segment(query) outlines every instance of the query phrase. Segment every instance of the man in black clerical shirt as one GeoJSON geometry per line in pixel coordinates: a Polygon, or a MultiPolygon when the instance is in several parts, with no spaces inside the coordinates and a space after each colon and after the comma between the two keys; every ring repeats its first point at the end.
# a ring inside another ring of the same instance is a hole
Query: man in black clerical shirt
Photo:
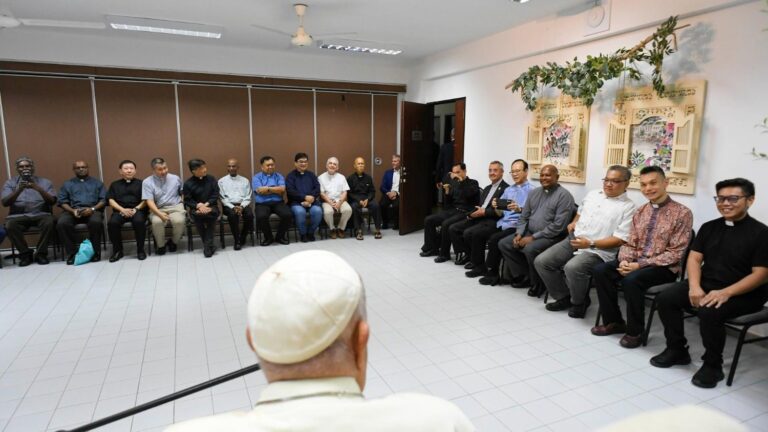
{"type": "Polygon", "coordinates": [[[466,165],[462,163],[453,164],[450,175],[451,182],[442,184],[445,194],[446,204],[443,210],[436,214],[425,217],[424,242],[420,256],[425,257],[437,255],[436,262],[443,262],[450,259],[450,244],[449,229],[452,224],[466,219],[467,215],[479,204],[480,192],[478,181],[469,178],[466,174],[466,165]],[[441,229],[440,234],[436,233],[438,225],[441,229]]]}
{"type": "Polygon", "coordinates": [[[187,162],[192,175],[184,184],[184,202],[202,240],[204,247],[204,254],[206,258],[211,257],[215,251],[213,239],[216,222],[219,214],[218,204],[219,194],[218,181],[212,176],[207,174],[207,169],[205,161],[198,159],[193,159],[187,162]]]}
{"type": "Polygon", "coordinates": [[[684,332],[684,310],[695,309],[700,322],[699,328],[705,351],[702,357],[703,364],[692,378],[692,384],[699,387],[711,388],[724,378],[722,367],[726,336],[724,322],[728,319],[760,311],[768,298],[768,227],[750,216],[747,211],[755,199],[755,188],[753,183],[743,178],[737,178],[717,182],[715,202],[722,217],[708,222],[702,225],[692,244],[687,263],[688,280],[677,283],[660,293],[657,298],[659,316],[664,326],[666,349],[660,354],[651,358],[650,362],[653,366],[665,368],[677,365],[688,365],[691,361],[684,332]]]}
{"type": "Polygon", "coordinates": [[[89,232],[89,238],[93,245],[94,253],[91,262],[100,261],[101,241],[103,229],[103,211],[106,204],[106,193],[103,183],[99,180],[89,176],[89,168],[87,162],[79,160],[74,162],[73,169],[76,176],[65,182],[59,192],[58,204],[65,211],[59,216],[56,227],[59,237],[68,256],[67,261],[68,266],[74,264],[75,256],[78,251],[78,245],[75,240],[75,225],[80,224],[86,224],[89,232]]]}
{"type": "Polygon", "coordinates": [[[354,166],[355,172],[346,178],[349,186],[348,199],[353,211],[353,222],[357,240],[363,240],[363,232],[362,228],[363,220],[362,208],[367,208],[370,215],[374,217],[375,231],[374,238],[381,239],[382,235],[380,230],[382,225],[380,208],[375,199],[376,192],[372,177],[364,172],[365,168],[365,160],[361,157],[357,157],[354,162],[354,166]]]}
{"type": "Polygon", "coordinates": [[[119,165],[119,173],[122,178],[111,183],[106,197],[109,205],[112,209],[112,214],[107,224],[109,238],[112,244],[112,253],[108,262],[115,262],[124,257],[121,230],[124,223],[131,223],[133,228],[137,246],[137,259],[142,260],[146,259],[146,254],[144,248],[147,214],[145,201],[141,199],[142,193],[142,180],[136,177],[136,163],[130,160],[122,160],[119,165]]]}

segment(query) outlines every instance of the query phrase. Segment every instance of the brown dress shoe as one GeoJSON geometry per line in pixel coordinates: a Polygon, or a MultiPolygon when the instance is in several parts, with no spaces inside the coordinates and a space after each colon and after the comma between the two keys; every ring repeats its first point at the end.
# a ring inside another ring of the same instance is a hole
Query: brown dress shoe
{"type": "Polygon", "coordinates": [[[609,323],[609,324],[594,326],[591,330],[591,334],[598,336],[604,336],[622,333],[626,333],[626,327],[625,323],[609,323]]]}
{"type": "Polygon", "coordinates": [[[338,228],[337,233],[338,238],[342,239],[345,238],[345,230],[339,229],[338,228]]]}
{"type": "Polygon", "coordinates": [[[335,229],[331,229],[330,232],[330,238],[332,239],[336,239],[337,237],[337,230],[335,229]]]}
{"type": "Polygon", "coordinates": [[[356,235],[356,239],[358,240],[362,240],[364,239],[362,230],[357,230],[356,235]]]}
{"type": "Polygon", "coordinates": [[[628,335],[630,334],[625,334],[620,341],[620,345],[625,348],[631,349],[636,348],[642,345],[642,335],[634,336],[628,335]]]}

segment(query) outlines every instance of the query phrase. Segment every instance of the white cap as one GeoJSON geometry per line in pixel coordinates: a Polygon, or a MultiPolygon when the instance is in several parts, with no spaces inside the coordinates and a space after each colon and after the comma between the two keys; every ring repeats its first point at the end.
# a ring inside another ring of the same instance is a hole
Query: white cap
{"type": "Polygon", "coordinates": [[[259,358],[278,364],[293,364],[312,358],[332,344],[344,330],[357,309],[363,292],[363,286],[359,275],[347,262],[334,253],[318,250],[310,250],[292,254],[276,262],[260,275],[251,293],[248,304],[248,324],[253,345],[259,358]]]}

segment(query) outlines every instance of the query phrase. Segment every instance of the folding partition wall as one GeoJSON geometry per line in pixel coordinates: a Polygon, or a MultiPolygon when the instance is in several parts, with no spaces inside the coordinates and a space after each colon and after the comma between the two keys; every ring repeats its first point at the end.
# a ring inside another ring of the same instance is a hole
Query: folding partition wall
{"type": "MultiPolygon", "coordinates": [[[[140,178],[151,175],[149,161],[156,156],[165,157],[171,171],[185,178],[189,176],[186,161],[194,157],[206,160],[210,174],[219,177],[226,174],[226,160],[233,157],[239,159],[241,174],[247,177],[260,170],[259,159],[264,155],[274,156],[279,172],[286,174],[292,169],[294,154],[301,151],[310,155],[310,168],[323,173],[327,157],[334,156],[340,158],[342,174],[350,174],[354,157],[364,157],[370,173],[378,183],[397,148],[397,93],[359,90],[334,90],[295,87],[291,88],[215,82],[181,82],[168,79],[152,79],[22,74],[0,70],[0,184],[15,174],[14,159],[26,154],[35,160],[38,174],[51,180],[57,189],[72,175],[72,161],[85,159],[91,167],[91,175],[102,178],[106,185],[119,177],[117,166],[123,158],[136,161],[140,178]]],[[[4,218],[7,209],[0,209],[0,221],[4,218]]]]}

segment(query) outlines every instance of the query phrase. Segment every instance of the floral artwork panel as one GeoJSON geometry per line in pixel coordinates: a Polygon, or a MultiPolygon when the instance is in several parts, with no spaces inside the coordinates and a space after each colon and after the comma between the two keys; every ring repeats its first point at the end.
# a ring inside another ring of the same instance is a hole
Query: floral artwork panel
{"type": "Polygon", "coordinates": [[[570,152],[571,138],[573,128],[564,122],[560,121],[556,121],[546,128],[544,139],[543,152],[543,157],[547,163],[555,164],[556,166],[563,165],[567,166],[570,152]]]}
{"type": "Polygon", "coordinates": [[[651,116],[646,118],[639,123],[632,126],[631,131],[631,152],[630,161],[632,169],[641,169],[648,166],[659,166],[668,174],[671,168],[672,150],[672,145],[674,141],[675,127],[675,122],[669,122],[664,118],[660,116],[651,116]]]}

